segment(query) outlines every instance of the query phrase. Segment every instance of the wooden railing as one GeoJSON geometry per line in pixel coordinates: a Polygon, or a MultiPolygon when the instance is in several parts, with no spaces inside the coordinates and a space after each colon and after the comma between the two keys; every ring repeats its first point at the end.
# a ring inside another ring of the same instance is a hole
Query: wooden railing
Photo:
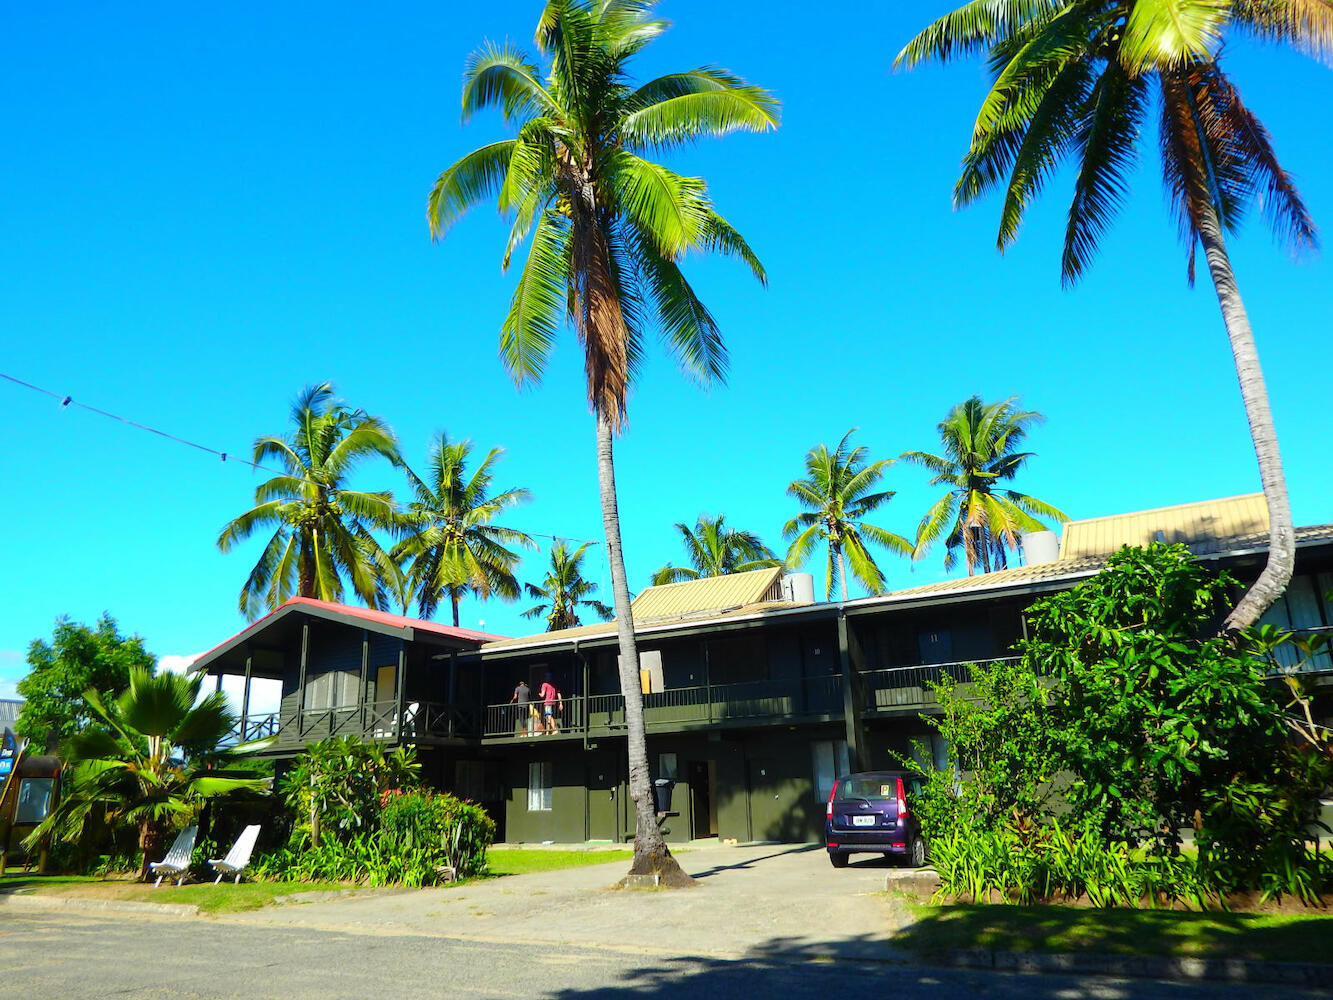
{"type": "Polygon", "coordinates": [[[998,657],[994,658],[887,668],[864,671],[861,675],[865,688],[865,703],[863,707],[868,711],[891,711],[896,709],[916,707],[934,702],[932,686],[948,678],[957,683],[971,682],[971,669],[978,664],[986,665],[1018,661],[1019,657],[998,657]]]}
{"type": "Polygon", "coordinates": [[[400,715],[397,701],[384,701],[303,711],[289,714],[267,713],[238,720],[227,740],[231,744],[274,738],[274,749],[289,749],[327,738],[350,736],[379,741],[411,741],[417,738],[450,738],[476,735],[474,714],[454,706],[433,702],[405,702],[400,715]]]}
{"type": "MultiPolygon", "coordinates": [[[[835,675],[813,678],[797,678],[681,688],[643,694],[644,722],[649,728],[668,729],[684,724],[707,724],[744,719],[781,718],[840,713],[842,709],[841,676],[835,675]]],[[[624,730],[624,698],[619,694],[565,697],[554,716],[559,732],[601,734],[624,730]]],[[[531,703],[537,714],[534,720],[532,709],[510,703],[487,706],[484,736],[492,739],[544,733],[544,704],[531,703]]]]}

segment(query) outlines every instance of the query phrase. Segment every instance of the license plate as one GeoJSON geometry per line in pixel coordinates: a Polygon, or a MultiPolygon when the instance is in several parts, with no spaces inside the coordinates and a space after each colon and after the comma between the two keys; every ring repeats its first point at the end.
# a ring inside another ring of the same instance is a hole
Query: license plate
{"type": "Polygon", "coordinates": [[[875,825],[876,817],[871,815],[857,815],[852,817],[852,822],[853,826],[871,826],[875,825]]]}

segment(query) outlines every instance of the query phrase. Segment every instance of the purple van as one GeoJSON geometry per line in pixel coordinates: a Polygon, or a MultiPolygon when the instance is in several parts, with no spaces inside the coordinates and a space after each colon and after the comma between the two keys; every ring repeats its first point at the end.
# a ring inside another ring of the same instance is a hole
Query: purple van
{"type": "Polygon", "coordinates": [[[826,846],[832,865],[837,868],[845,867],[852,853],[880,853],[889,858],[902,858],[913,868],[925,865],[925,846],[917,820],[912,814],[907,801],[908,793],[920,793],[921,776],[908,771],[878,771],[858,773],[838,778],[831,791],[827,806],[825,832],[826,846]]]}

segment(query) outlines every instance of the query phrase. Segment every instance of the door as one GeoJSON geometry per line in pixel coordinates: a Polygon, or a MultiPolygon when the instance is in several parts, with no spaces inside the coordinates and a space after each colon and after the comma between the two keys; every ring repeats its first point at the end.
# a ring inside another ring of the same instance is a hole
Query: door
{"type": "Polygon", "coordinates": [[[588,840],[619,842],[618,805],[619,775],[611,760],[589,762],[586,775],[587,805],[586,835],[588,840]]]}
{"type": "Polygon", "coordinates": [[[697,839],[717,836],[718,832],[717,827],[715,795],[715,764],[711,761],[691,761],[688,766],[688,781],[690,801],[690,825],[692,838],[697,839]]]}

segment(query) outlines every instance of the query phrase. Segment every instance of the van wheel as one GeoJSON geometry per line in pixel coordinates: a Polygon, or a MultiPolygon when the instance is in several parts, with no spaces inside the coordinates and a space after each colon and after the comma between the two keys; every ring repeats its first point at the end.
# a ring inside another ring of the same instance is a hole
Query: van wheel
{"type": "Polygon", "coordinates": [[[829,852],[829,858],[831,863],[834,868],[844,868],[848,865],[849,855],[837,852],[829,852]]]}
{"type": "Polygon", "coordinates": [[[910,848],[909,863],[911,867],[916,868],[924,867],[926,863],[926,857],[925,844],[922,838],[916,837],[911,841],[910,848]]]}

